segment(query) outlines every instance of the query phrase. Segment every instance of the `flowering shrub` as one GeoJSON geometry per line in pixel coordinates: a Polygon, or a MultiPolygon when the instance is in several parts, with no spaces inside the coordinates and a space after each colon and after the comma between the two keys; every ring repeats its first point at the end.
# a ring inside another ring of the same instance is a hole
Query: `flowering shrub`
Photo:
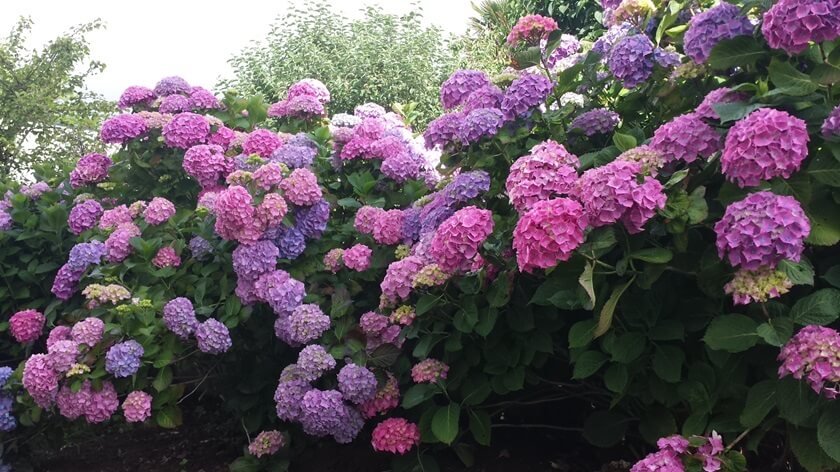
{"type": "Polygon", "coordinates": [[[85,156],[57,191],[35,186],[9,193],[0,208],[9,255],[30,254],[25,275],[4,257],[4,278],[22,291],[0,302],[11,316],[4,347],[27,356],[1,388],[17,394],[14,404],[0,395],[3,425],[65,420],[149,422],[175,428],[181,420],[179,402],[195,388],[219,396],[255,437],[238,466],[283,465],[279,450],[297,435],[370,444],[373,451],[394,454],[398,471],[429,462],[444,445],[461,449],[492,442],[492,426],[518,425],[512,405],[558,402],[581,415],[546,416],[583,431],[583,438],[599,448],[631,443],[651,451],[633,458],[633,471],[673,470],[738,471],[763,466],[766,452],[789,448],[807,470],[831,470],[840,464],[836,440],[838,424],[840,273],[835,245],[840,241],[837,116],[831,85],[836,81],[832,10],[817,0],[803,2],[804,19],[775,25],[790,7],[782,0],[765,14],[760,29],[727,5],[705,11],[626,0],[607,5],[610,29],[592,45],[569,38],[552,19],[529,16],[509,33],[517,77],[496,83],[481,71],[457,71],[442,86],[443,114],[418,137],[402,116],[375,104],[361,104],[351,113],[330,114],[330,92],[316,80],[300,81],[272,106],[231,93],[219,100],[173,76],[153,88],[129,88],[120,102],[125,112],[102,127],[121,148],[110,156],[85,156]],[[33,275],[54,272],[49,290],[33,275]],[[62,257],[42,261],[54,242],[62,257]]]}

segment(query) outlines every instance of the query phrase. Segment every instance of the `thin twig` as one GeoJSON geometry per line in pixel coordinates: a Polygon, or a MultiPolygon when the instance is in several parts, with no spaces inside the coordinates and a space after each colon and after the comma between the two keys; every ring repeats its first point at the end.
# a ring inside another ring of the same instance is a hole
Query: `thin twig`
{"type": "Polygon", "coordinates": [[[751,432],[751,428],[749,428],[744,431],[737,437],[726,447],[725,452],[729,451],[739,442],[751,432]]]}
{"type": "Polygon", "coordinates": [[[216,367],[218,365],[218,361],[214,366],[210,368],[198,384],[188,393],[181,398],[176,404],[180,404],[198,390],[198,388],[202,385],[209,375],[216,367]]]}

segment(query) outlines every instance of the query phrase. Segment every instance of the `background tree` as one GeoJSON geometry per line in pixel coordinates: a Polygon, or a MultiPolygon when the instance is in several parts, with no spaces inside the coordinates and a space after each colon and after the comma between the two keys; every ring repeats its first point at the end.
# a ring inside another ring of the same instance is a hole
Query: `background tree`
{"type": "Polygon", "coordinates": [[[85,87],[87,78],[103,70],[104,64],[89,59],[89,47],[86,34],[103,26],[99,20],[77,26],[47,44],[39,51],[26,49],[26,41],[32,26],[32,20],[22,17],[0,44],[0,173],[19,178],[34,168],[57,170],[72,165],[79,156],[103,148],[97,137],[98,124],[114,106],[85,87]]]}
{"type": "Polygon", "coordinates": [[[459,64],[460,58],[449,39],[438,27],[424,27],[420,11],[401,16],[384,13],[380,8],[368,7],[362,18],[351,20],[334,12],[329,3],[321,1],[304,9],[296,8],[275,22],[265,40],[248,47],[230,60],[236,78],[221,82],[220,87],[233,87],[246,94],[260,94],[270,101],[282,99],[289,85],[303,78],[311,77],[323,81],[331,93],[330,111],[335,112],[351,112],[356,105],[372,101],[387,106],[396,103],[417,102],[417,123],[421,126],[440,113],[439,86],[459,64]]]}

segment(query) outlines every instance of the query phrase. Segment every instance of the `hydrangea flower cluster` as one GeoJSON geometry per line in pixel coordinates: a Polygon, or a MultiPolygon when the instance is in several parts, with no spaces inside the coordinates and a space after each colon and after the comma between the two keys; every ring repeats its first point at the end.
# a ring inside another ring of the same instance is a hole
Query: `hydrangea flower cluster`
{"type": "Polygon", "coordinates": [[[33,309],[27,309],[15,313],[9,320],[9,330],[13,337],[20,343],[29,343],[38,339],[41,335],[46,319],[42,313],[33,309]]]}
{"type": "Polygon", "coordinates": [[[733,126],[727,135],[721,160],[721,171],[729,181],[736,183],[740,187],[750,187],[759,185],[763,180],[769,180],[776,177],[788,178],[800,168],[802,162],[807,157],[809,137],[805,122],[785,112],[769,108],[762,108],[751,113],[733,126]]]}
{"type": "Polygon", "coordinates": [[[210,131],[210,126],[207,120],[203,116],[188,112],[176,114],[163,128],[162,134],[167,145],[174,148],[188,149],[194,145],[203,144],[207,141],[210,131]]]}
{"type": "Polygon", "coordinates": [[[128,394],[123,402],[122,407],[124,416],[127,422],[143,422],[151,417],[152,401],[152,397],[150,394],[140,391],[133,391],[128,394]]]}
{"type": "Polygon", "coordinates": [[[74,206],[71,210],[68,216],[68,223],[69,229],[73,234],[78,235],[90,229],[95,228],[104,211],[100,203],[96,200],[90,199],[82,202],[74,206]]]}
{"type": "Polygon", "coordinates": [[[345,250],[344,249],[343,258],[344,265],[349,269],[360,272],[367,270],[369,268],[371,259],[372,251],[369,247],[363,244],[357,244],[345,250]]]}
{"type": "Polygon", "coordinates": [[[174,248],[170,246],[167,246],[160,249],[152,260],[152,264],[156,267],[160,268],[175,267],[179,267],[181,263],[181,259],[174,248]]]}
{"type": "Polygon", "coordinates": [[[792,197],[776,195],[767,191],[760,191],[749,195],[743,199],[728,206],[722,218],[714,227],[717,236],[716,245],[720,258],[728,260],[733,267],[749,270],[754,270],[764,267],[774,268],[783,260],[799,261],[804,248],[804,241],[810,232],[809,221],[797,200],[792,197]]]}
{"type": "Polygon", "coordinates": [[[722,456],[725,450],[721,436],[713,431],[710,437],[692,437],[691,441],[681,436],[677,435],[661,438],[657,441],[658,451],[650,454],[635,464],[629,471],[634,472],[682,472],[686,470],[682,459],[690,459],[694,462],[699,462],[702,466],[704,471],[713,472],[721,470],[722,456]]]}
{"type": "Polygon", "coordinates": [[[745,93],[733,91],[727,87],[722,87],[711,91],[706,95],[700,105],[698,105],[693,114],[701,118],[719,120],[720,118],[717,112],[714,108],[714,105],[721,104],[741,102],[747,101],[749,97],[745,93]]]}
{"type": "Polygon", "coordinates": [[[402,418],[389,418],[379,423],[374,429],[372,435],[372,445],[375,451],[388,452],[394,454],[405,454],[420,444],[420,432],[418,426],[402,418]]]}
{"type": "Polygon", "coordinates": [[[75,168],[70,174],[70,183],[73,188],[78,188],[87,185],[104,181],[108,176],[108,172],[113,162],[110,158],[104,155],[96,153],[91,153],[84,156],[77,161],[75,168]]]}
{"type": "Polygon", "coordinates": [[[446,379],[449,371],[449,366],[441,361],[434,359],[426,359],[412,366],[411,373],[412,380],[416,383],[434,383],[446,379]]]}
{"type": "Polygon", "coordinates": [[[623,37],[610,49],[608,57],[608,66],[612,74],[623,83],[625,88],[631,89],[647,81],[654,69],[654,46],[650,39],[644,34],[637,34],[623,37]]]}
{"type": "Polygon", "coordinates": [[[478,249],[492,232],[494,224],[491,211],[480,209],[474,206],[468,206],[457,211],[437,228],[431,243],[430,254],[435,261],[443,270],[451,272],[468,271],[481,259],[478,249]]]}
{"type": "Polygon", "coordinates": [[[130,86],[124,90],[118,100],[117,104],[120,109],[124,109],[141,106],[148,106],[157,98],[157,94],[152,90],[146,87],[140,86],[130,86]]]}
{"type": "Polygon", "coordinates": [[[258,458],[259,458],[265,455],[272,455],[278,452],[285,444],[285,439],[281,432],[274,430],[260,432],[257,436],[249,445],[248,450],[250,454],[258,458]]]}
{"type": "Polygon", "coordinates": [[[129,141],[140,137],[144,135],[149,131],[149,127],[145,120],[140,116],[135,114],[122,114],[108,119],[101,125],[100,132],[100,140],[105,143],[124,144],[129,141]]]}
{"type": "Polygon", "coordinates": [[[764,13],[761,30],[770,47],[784,50],[791,56],[796,55],[804,51],[810,42],[821,43],[825,41],[830,41],[840,36],[840,14],[835,3],[829,0],[780,0],[764,13]]]}
{"type": "Polygon", "coordinates": [[[307,344],[317,339],[330,328],[331,324],[330,317],[324,314],[318,305],[314,304],[302,304],[293,309],[288,318],[287,341],[291,344],[307,344]]]}
{"type": "Polygon", "coordinates": [[[70,333],[72,340],[80,344],[83,344],[89,347],[93,347],[100,342],[103,336],[105,327],[104,323],[101,319],[93,317],[89,317],[74,324],[70,333]]]}
{"type": "Polygon", "coordinates": [[[124,377],[128,377],[136,373],[140,366],[142,357],[144,353],[144,348],[136,340],[128,340],[111,346],[106,355],[106,363],[105,365],[106,371],[118,378],[124,377]]]}
{"type": "Polygon", "coordinates": [[[552,81],[543,75],[533,74],[524,74],[512,82],[505,92],[501,105],[501,109],[506,121],[511,121],[517,118],[527,117],[533,109],[544,103],[553,88],[552,81]]]}
{"type": "Polygon", "coordinates": [[[668,163],[679,160],[690,164],[699,158],[706,159],[716,152],[720,150],[721,140],[719,134],[696,114],[684,114],[660,126],[655,132],[650,145],[665,157],[668,163]]]}
{"type": "Polygon", "coordinates": [[[88,309],[92,309],[104,304],[109,304],[116,305],[122,301],[130,299],[132,294],[123,286],[116,284],[103,285],[99,284],[90,284],[83,289],[82,293],[85,297],[87,301],[86,305],[88,309]]]}
{"type": "Polygon", "coordinates": [[[199,145],[189,148],[184,155],[183,164],[183,168],[187,174],[196,179],[203,188],[212,188],[218,185],[220,181],[224,181],[227,177],[234,169],[234,164],[233,160],[224,155],[224,149],[220,146],[211,144],[209,145],[199,145]]]}
{"type": "Polygon", "coordinates": [[[529,210],[520,217],[514,230],[513,243],[519,269],[524,272],[531,272],[535,269],[554,267],[559,261],[568,260],[576,248],[583,242],[587,219],[582,206],[575,201],[567,198],[557,198],[536,202],[529,210]]]}
{"type": "Polygon", "coordinates": [[[558,29],[556,21],[549,17],[538,15],[528,15],[519,19],[510,32],[507,38],[507,43],[514,47],[521,44],[533,46],[539,44],[540,41],[546,39],[551,32],[558,29]]]}
{"type": "Polygon", "coordinates": [[[741,269],[736,272],[732,281],[728,282],[724,287],[725,292],[732,295],[735,304],[745,305],[754,302],[764,302],[772,298],[776,298],[788,292],[793,284],[784,272],[768,267],[764,267],[754,270],[741,269]]]}
{"type": "Polygon", "coordinates": [[[659,171],[665,164],[665,156],[650,145],[641,145],[624,152],[615,159],[622,160],[639,164],[640,168],[640,175],[649,175],[655,178],[659,171]]]}
{"type": "Polygon", "coordinates": [[[840,393],[840,333],[831,328],[814,325],[810,325],[803,328],[782,348],[778,358],[781,363],[778,372],[780,379],[789,375],[798,380],[805,379],[816,393],[831,399],[836,399],[840,393]]]}
{"type": "Polygon", "coordinates": [[[268,111],[268,115],[274,117],[293,117],[306,119],[321,116],[325,114],[325,106],[330,100],[330,93],[324,84],[318,80],[309,78],[310,79],[304,79],[294,84],[289,88],[285,99],[270,106],[268,111]]]}
{"type": "Polygon", "coordinates": [[[705,11],[694,16],[690,21],[684,36],[684,51],[694,62],[702,64],[707,61],[714,46],[720,41],[744,35],[751,35],[754,27],[747,17],[742,14],[738,6],[726,2],[722,2],[717,5],[705,11]]]}
{"type": "Polygon", "coordinates": [[[163,320],[166,327],[171,331],[182,339],[186,339],[193,334],[199,323],[196,317],[192,302],[188,299],[183,297],[178,297],[166,303],[163,310],[163,320]]]}
{"type": "Polygon", "coordinates": [[[441,85],[440,96],[444,110],[452,110],[466,103],[470,95],[479,90],[492,86],[489,78],[484,72],[476,70],[457,70],[441,85]]]}
{"type": "Polygon", "coordinates": [[[151,225],[159,225],[166,222],[175,214],[176,210],[174,204],[165,198],[159,197],[154,197],[148,204],[143,212],[143,217],[146,222],[151,225]]]}
{"type": "Polygon", "coordinates": [[[582,131],[584,135],[589,137],[600,134],[606,134],[614,130],[620,121],[620,117],[617,113],[605,108],[597,108],[583,113],[575,117],[569,126],[570,129],[577,129],[582,131]]]}
{"type": "Polygon", "coordinates": [[[232,342],[228,328],[224,324],[213,318],[209,318],[203,322],[198,324],[195,330],[195,336],[199,350],[205,353],[212,354],[221,354],[227,351],[232,346],[232,342]]]}
{"type": "Polygon", "coordinates": [[[345,399],[355,404],[360,404],[372,400],[376,394],[377,390],[377,380],[375,375],[371,371],[364,367],[351,363],[347,363],[339,372],[337,377],[338,381],[338,387],[345,399]]]}
{"type": "Polygon", "coordinates": [[[105,254],[108,246],[99,241],[92,241],[89,243],[80,243],[75,245],[71,251],[67,262],[61,267],[56,275],[51,291],[57,297],[63,300],[68,300],[72,295],[78,283],[91,265],[98,265],[105,254]]]}

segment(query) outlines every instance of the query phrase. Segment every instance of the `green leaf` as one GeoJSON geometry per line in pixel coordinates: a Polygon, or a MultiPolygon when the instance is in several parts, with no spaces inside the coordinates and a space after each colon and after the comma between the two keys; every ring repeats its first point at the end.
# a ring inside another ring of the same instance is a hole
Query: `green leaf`
{"type": "Polygon", "coordinates": [[[761,58],[767,54],[764,48],[751,36],[740,36],[735,38],[718,42],[712,50],[708,62],[711,67],[717,69],[728,69],[734,67],[748,67],[753,65],[761,58]]]}
{"type": "Polygon", "coordinates": [[[170,405],[163,408],[155,413],[155,421],[160,427],[170,429],[176,428],[182,424],[182,413],[180,408],[174,405],[170,405]]]}
{"type": "Polygon", "coordinates": [[[784,260],[779,264],[778,269],[782,271],[794,285],[814,285],[814,269],[810,261],[803,257],[799,262],[793,262],[788,260],[784,260]]]}
{"type": "Polygon", "coordinates": [[[479,321],[478,309],[476,305],[473,297],[465,297],[463,307],[455,315],[453,319],[453,326],[459,331],[466,333],[470,333],[479,321]]]}
{"type": "Polygon", "coordinates": [[[623,152],[633,148],[637,146],[637,142],[635,137],[631,135],[627,134],[623,134],[616,131],[613,135],[613,142],[618,149],[623,152]]]}
{"type": "Polygon", "coordinates": [[[727,122],[738,121],[757,109],[765,107],[766,104],[741,102],[722,102],[711,105],[712,107],[718,115],[722,124],[727,122]]]}
{"type": "Polygon", "coordinates": [[[579,348],[584,347],[590,343],[593,339],[593,335],[596,324],[594,320],[584,320],[573,324],[568,334],[570,348],[579,348]]]}
{"type": "Polygon", "coordinates": [[[681,378],[682,366],[684,361],[685,355],[682,349],[676,346],[668,345],[657,346],[653,359],[653,369],[657,376],[663,380],[670,383],[679,382],[681,378]]]}
{"type": "Polygon", "coordinates": [[[476,333],[483,337],[488,336],[495,326],[499,313],[498,309],[491,307],[481,313],[479,320],[474,329],[476,333]]]}
{"type": "Polygon", "coordinates": [[[397,359],[401,351],[401,350],[394,345],[389,343],[378,346],[369,356],[368,361],[377,366],[382,367],[387,367],[393,364],[397,359]]]}
{"type": "Polygon", "coordinates": [[[833,460],[840,462],[840,405],[833,404],[825,410],[821,416],[817,426],[817,437],[819,444],[825,453],[833,460]]]}
{"type": "Polygon", "coordinates": [[[629,379],[629,374],[626,366],[619,364],[613,364],[605,371],[604,378],[605,387],[611,391],[617,393],[622,393],[626,387],[629,379]]]}
{"type": "Polygon", "coordinates": [[[757,323],[749,317],[739,314],[731,314],[716,317],[710,324],[707,329],[703,339],[710,348],[714,350],[721,350],[731,352],[741,352],[746,350],[758,343],[759,337],[756,331],[757,327],[757,323]]]}
{"type": "Polygon", "coordinates": [[[596,338],[606,333],[612,325],[613,316],[618,302],[625,290],[631,285],[635,278],[632,278],[624,284],[614,288],[609,298],[602,308],[596,327],[593,333],[593,337],[596,338]]]}
{"type": "Polygon", "coordinates": [[[683,169],[673,173],[666,183],[664,184],[664,188],[668,189],[673,187],[684,180],[688,175],[690,169],[683,169]]]}
{"type": "Polygon", "coordinates": [[[837,218],[837,214],[840,214],[840,207],[827,199],[815,203],[805,209],[811,225],[811,232],[806,240],[807,243],[819,246],[832,246],[840,242],[840,218],[837,218]]]}
{"type": "Polygon", "coordinates": [[[433,384],[418,384],[414,385],[407,390],[403,396],[402,405],[403,409],[409,409],[414,407],[433,397],[438,391],[438,387],[433,384]]]}
{"type": "Polygon", "coordinates": [[[822,85],[829,85],[840,82],[840,67],[826,63],[818,64],[811,73],[811,80],[822,85]]]}
{"type": "Polygon", "coordinates": [[[792,96],[802,96],[810,94],[817,90],[818,85],[811,81],[810,77],[806,74],[797,70],[792,64],[774,58],[769,67],[768,66],[769,78],[775,85],[776,89],[772,92],[775,94],[784,94],[792,96]]]}
{"type": "Polygon", "coordinates": [[[653,263],[667,263],[673,258],[673,254],[669,249],[663,248],[649,248],[632,252],[630,255],[631,258],[653,263]]]}
{"type": "Polygon", "coordinates": [[[837,320],[840,315],[840,290],[832,288],[826,288],[817,291],[806,297],[799,299],[794,305],[791,310],[790,315],[795,323],[802,325],[816,324],[821,325],[827,325],[837,320]]]}
{"type": "Polygon", "coordinates": [[[777,388],[777,384],[775,380],[765,380],[752,386],[748,392],[744,409],[740,416],[740,422],[746,428],[756,428],[776,405],[777,388]]]}
{"type": "Polygon", "coordinates": [[[586,351],[579,356],[575,362],[572,379],[585,379],[595,374],[609,359],[604,354],[599,351],[586,351]]]}
{"type": "Polygon", "coordinates": [[[594,263],[587,263],[585,267],[578,280],[579,283],[584,289],[589,298],[589,302],[588,304],[590,307],[595,305],[596,299],[595,291],[593,283],[593,279],[594,263]]]}
{"type": "Polygon", "coordinates": [[[816,181],[834,187],[840,187],[840,164],[835,155],[828,152],[818,152],[810,161],[805,172],[816,181]]]}
{"type": "Polygon", "coordinates": [[[659,438],[671,435],[677,432],[677,427],[676,422],[671,412],[664,407],[651,407],[646,412],[639,425],[639,431],[644,439],[649,443],[655,444],[659,438]]]}
{"type": "Polygon", "coordinates": [[[792,319],[788,317],[776,317],[758,326],[756,330],[757,334],[767,343],[772,346],[781,347],[789,340],[793,333],[794,324],[792,319]]]}
{"type": "Polygon", "coordinates": [[[249,455],[239,457],[229,465],[229,472],[259,472],[263,469],[259,461],[256,457],[249,455]]]}
{"type": "Polygon", "coordinates": [[[819,411],[817,407],[820,400],[807,383],[803,381],[794,379],[791,377],[787,377],[777,382],[777,402],[779,410],[779,416],[790,423],[796,425],[802,425],[819,411]]]}
{"type": "Polygon", "coordinates": [[[433,433],[436,438],[447,445],[451,445],[457,436],[459,429],[460,406],[454,402],[444,407],[440,407],[434,415],[432,419],[431,428],[433,433]]]}
{"type": "Polygon", "coordinates": [[[419,299],[415,307],[415,314],[418,316],[425,314],[435,306],[438,300],[437,296],[430,294],[423,294],[419,299]]]}
{"type": "Polygon", "coordinates": [[[511,276],[509,272],[500,272],[492,283],[487,296],[489,307],[501,307],[507,305],[510,300],[511,290],[510,280],[511,276]]]}
{"type": "Polygon", "coordinates": [[[614,412],[606,411],[598,411],[588,416],[584,423],[584,427],[583,436],[587,441],[595,446],[604,448],[613,446],[621,441],[624,437],[627,425],[626,418],[614,412]]]}
{"type": "Polygon", "coordinates": [[[840,288],[840,265],[837,265],[830,268],[821,278],[822,278],[831,285],[835,287],[840,288]]]}
{"type": "Polygon", "coordinates": [[[152,383],[153,387],[159,392],[164,390],[171,384],[173,377],[173,371],[169,367],[165,367],[159,371],[156,377],[152,383]]]}
{"type": "Polygon", "coordinates": [[[491,443],[491,417],[487,412],[480,410],[470,410],[469,415],[469,425],[470,431],[477,443],[488,447],[491,443]]]}
{"type": "Polygon", "coordinates": [[[646,341],[645,336],[640,333],[625,333],[616,337],[611,349],[612,360],[621,363],[629,363],[635,360],[644,352],[646,341]]]}
{"type": "Polygon", "coordinates": [[[840,466],[840,462],[836,461],[829,457],[821,447],[818,441],[817,432],[812,429],[796,428],[788,427],[788,431],[790,439],[790,446],[800,464],[809,472],[825,472],[836,471],[840,466]]]}

